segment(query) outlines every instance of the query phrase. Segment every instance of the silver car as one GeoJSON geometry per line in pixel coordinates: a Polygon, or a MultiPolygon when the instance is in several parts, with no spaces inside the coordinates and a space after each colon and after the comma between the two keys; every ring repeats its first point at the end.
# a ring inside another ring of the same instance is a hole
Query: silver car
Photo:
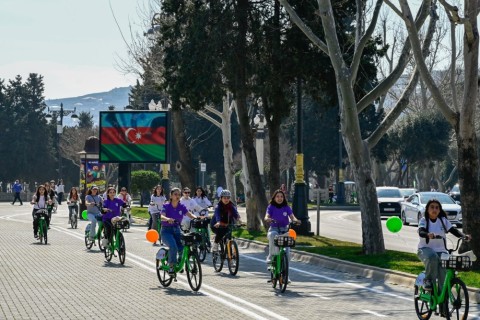
{"type": "Polygon", "coordinates": [[[411,223],[418,224],[420,220],[424,215],[427,202],[431,199],[437,199],[441,204],[443,209],[446,213],[449,221],[458,227],[462,227],[462,214],[461,207],[453,198],[446,194],[441,192],[417,192],[410,196],[408,199],[401,203],[401,218],[404,225],[408,225],[411,223]]]}
{"type": "Polygon", "coordinates": [[[400,216],[401,208],[400,204],[404,199],[398,187],[377,187],[376,190],[380,213],[381,216],[400,216]]]}

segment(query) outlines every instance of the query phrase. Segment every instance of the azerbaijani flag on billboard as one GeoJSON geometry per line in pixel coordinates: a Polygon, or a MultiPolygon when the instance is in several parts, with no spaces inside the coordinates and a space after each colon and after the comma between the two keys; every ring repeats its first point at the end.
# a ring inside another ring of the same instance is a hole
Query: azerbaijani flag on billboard
{"type": "Polygon", "coordinates": [[[163,163],[167,162],[167,125],[168,113],[159,111],[106,111],[100,113],[100,162],[131,162],[135,163],[150,162],[156,162],[163,163]]]}

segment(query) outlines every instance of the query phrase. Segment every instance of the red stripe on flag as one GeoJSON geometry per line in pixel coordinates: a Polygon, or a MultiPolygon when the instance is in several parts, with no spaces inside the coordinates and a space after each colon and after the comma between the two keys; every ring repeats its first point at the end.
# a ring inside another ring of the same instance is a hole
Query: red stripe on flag
{"type": "Polygon", "coordinates": [[[124,128],[102,127],[101,132],[101,144],[154,144],[165,145],[165,137],[166,127],[158,127],[152,128],[148,127],[124,128]]]}

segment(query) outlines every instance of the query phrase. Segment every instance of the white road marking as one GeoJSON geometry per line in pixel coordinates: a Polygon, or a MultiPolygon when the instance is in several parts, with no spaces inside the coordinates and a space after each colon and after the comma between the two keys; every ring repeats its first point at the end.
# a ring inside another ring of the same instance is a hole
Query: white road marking
{"type": "Polygon", "coordinates": [[[387,316],[373,311],[367,310],[362,310],[363,312],[368,313],[374,315],[378,317],[387,317],[387,316]]]}
{"type": "Polygon", "coordinates": [[[327,297],[317,294],[311,294],[311,296],[318,297],[325,300],[331,300],[331,298],[327,297]]]}

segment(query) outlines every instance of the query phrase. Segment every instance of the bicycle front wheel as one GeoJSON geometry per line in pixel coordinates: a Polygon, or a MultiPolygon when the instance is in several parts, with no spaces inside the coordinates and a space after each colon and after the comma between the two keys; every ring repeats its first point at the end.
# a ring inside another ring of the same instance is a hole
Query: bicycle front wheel
{"type": "Polygon", "coordinates": [[[214,270],[217,272],[219,272],[222,270],[224,262],[225,257],[224,250],[224,246],[223,242],[220,242],[218,245],[218,251],[214,252],[212,252],[212,258],[214,270]]]}
{"type": "Polygon", "coordinates": [[[98,242],[99,249],[102,251],[105,251],[105,247],[102,244],[102,239],[106,238],[105,237],[105,235],[103,227],[101,227],[101,229],[97,232],[98,242]]]}
{"type": "Polygon", "coordinates": [[[89,232],[85,232],[85,245],[87,249],[91,249],[94,243],[94,240],[91,240],[89,239],[90,235],[89,237],[89,232]]]}
{"type": "Polygon", "coordinates": [[[124,238],[122,233],[120,233],[119,236],[118,240],[119,242],[119,246],[118,250],[120,263],[123,265],[125,263],[126,251],[126,247],[124,238]]]}
{"type": "Polygon", "coordinates": [[[414,297],[415,309],[418,319],[423,320],[429,320],[432,314],[432,310],[430,308],[430,302],[425,301],[420,299],[420,288],[416,285],[415,284],[414,291],[414,297]]]}
{"type": "Polygon", "coordinates": [[[104,251],[105,259],[109,262],[110,262],[113,256],[113,254],[112,245],[110,244],[104,247],[104,251]]]}
{"type": "Polygon", "coordinates": [[[202,271],[200,262],[198,257],[195,253],[191,252],[189,255],[187,262],[186,270],[188,281],[190,286],[193,291],[197,291],[200,289],[202,281],[202,271]]]}
{"type": "MultiPolygon", "coordinates": [[[[45,221],[43,222],[41,227],[43,231],[42,230],[43,236],[43,242],[46,246],[48,238],[47,233],[48,228],[46,223],[45,221]]],[[[41,241],[42,243],[42,238],[41,241]]]]}
{"type": "Polygon", "coordinates": [[[77,227],[77,217],[75,213],[71,215],[71,220],[70,218],[71,223],[71,227],[72,229],[76,229],[77,227]]]}
{"type": "Polygon", "coordinates": [[[468,315],[469,307],[469,300],[468,291],[466,286],[464,282],[458,278],[456,278],[451,281],[451,287],[448,293],[447,313],[445,314],[447,320],[451,319],[460,320],[467,319],[468,315]]]}
{"type": "Polygon", "coordinates": [[[162,286],[167,287],[172,283],[173,278],[169,276],[167,264],[165,260],[156,259],[156,270],[158,279],[162,286]]]}
{"type": "Polygon", "coordinates": [[[238,247],[237,243],[233,240],[228,241],[228,248],[229,248],[227,252],[228,256],[228,267],[231,275],[236,275],[238,271],[239,265],[239,256],[238,247]]]}
{"type": "Polygon", "coordinates": [[[289,264],[287,254],[285,254],[285,253],[281,255],[280,269],[279,276],[279,289],[282,293],[286,290],[288,283],[289,264]]]}

